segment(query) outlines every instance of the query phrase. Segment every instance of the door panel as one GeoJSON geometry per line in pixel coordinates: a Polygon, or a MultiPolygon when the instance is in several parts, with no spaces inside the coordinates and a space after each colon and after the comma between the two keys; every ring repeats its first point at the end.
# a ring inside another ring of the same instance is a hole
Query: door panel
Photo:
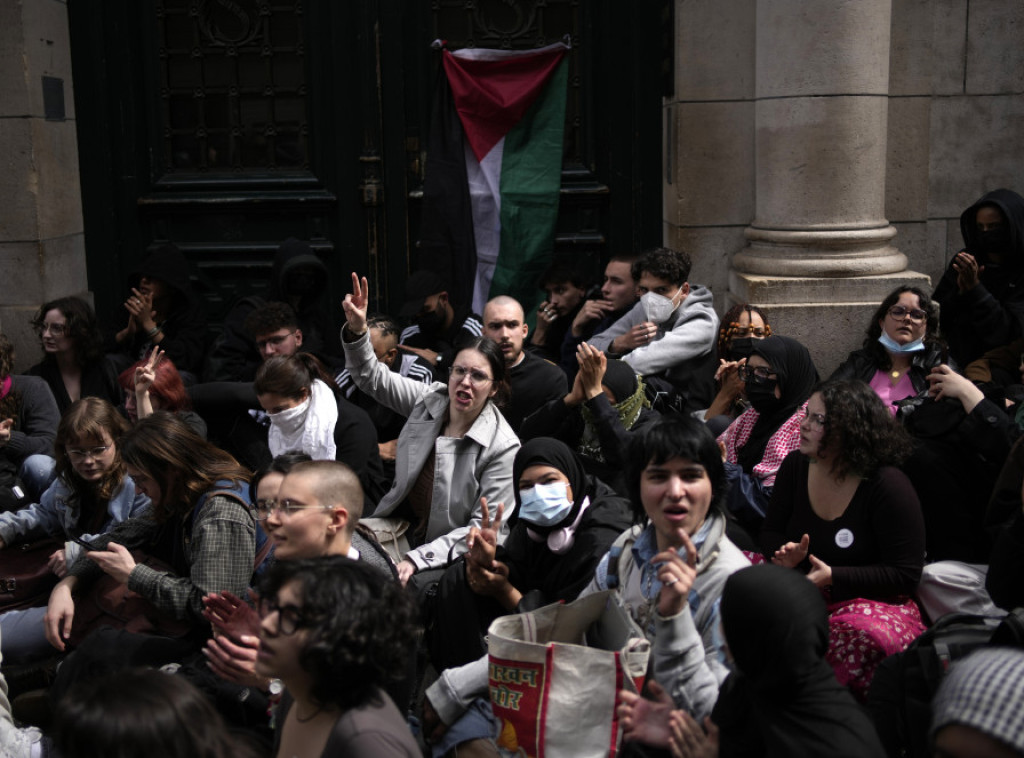
{"type": "Polygon", "coordinates": [[[535,47],[569,36],[572,42],[561,203],[554,254],[580,262],[596,274],[610,251],[639,250],[660,240],[660,96],[661,36],[667,2],[460,0],[103,0],[68,0],[89,278],[101,316],[120,307],[126,275],[150,247],[167,240],[178,244],[197,268],[196,287],[207,297],[213,325],[238,296],[261,291],[276,247],[287,236],[308,240],[332,271],[332,303],[345,295],[349,271],[367,272],[373,285],[373,307],[387,311],[399,307],[406,272],[419,266],[416,253],[427,129],[438,59],[429,42],[442,37],[452,46],[535,47]]]}

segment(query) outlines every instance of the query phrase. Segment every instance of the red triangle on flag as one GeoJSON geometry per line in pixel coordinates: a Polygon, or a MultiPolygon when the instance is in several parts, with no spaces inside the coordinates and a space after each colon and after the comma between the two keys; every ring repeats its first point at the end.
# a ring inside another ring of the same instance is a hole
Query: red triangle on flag
{"type": "Polygon", "coordinates": [[[502,51],[470,49],[454,53],[444,50],[443,63],[451,88],[456,110],[462,123],[467,139],[478,161],[482,161],[487,154],[528,111],[568,49],[565,45],[553,45],[525,54],[521,51],[502,51]],[[485,52],[485,57],[469,57],[478,52],[485,52]]]}

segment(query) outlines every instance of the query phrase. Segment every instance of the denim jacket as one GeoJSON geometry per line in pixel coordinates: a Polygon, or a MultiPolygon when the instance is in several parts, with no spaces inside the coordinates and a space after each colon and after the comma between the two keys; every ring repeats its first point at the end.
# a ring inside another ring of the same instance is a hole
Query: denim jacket
{"type": "MultiPolygon", "coordinates": [[[[43,494],[39,502],[17,511],[0,514],[0,537],[7,546],[43,536],[61,537],[79,533],[78,523],[81,515],[78,500],[69,487],[61,478],[57,478],[43,494]]],[[[108,517],[103,523],[99,533],[105,533],[122,521],[142,514],[150,506],[150,498],[136,491],[133,480],[127,474],[106,505],[108,517]]],[[[84,550],[77,544],[67,539],[65,543],[66,562],[69,567],[84,550]]],[[[82,534],[80,538],[89,541],[97,535],[82,534]]]]}

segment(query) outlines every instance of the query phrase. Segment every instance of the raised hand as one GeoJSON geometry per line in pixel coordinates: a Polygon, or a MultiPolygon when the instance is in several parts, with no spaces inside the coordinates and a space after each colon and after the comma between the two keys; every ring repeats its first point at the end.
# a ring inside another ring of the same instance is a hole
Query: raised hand
{"type": "Polygon", "coordinates": [[[481,497],[480,501],[482,513],[480,527],[471,527],[467,537],[467,562],[471,562],[484,569],[491,571],[496,569],[497,563],[494,559],[504,512],[504,503],[498,503],[493,523],[491,519],[486,497],[481,497]]]}
{"type": "Polygon", "coordinates": [[[772,559],[772,563],[789,568],[795,568],[807,558],[809,550],[809,534],[804,534],[799,543],[787,542],[776,551],[772,559]]]}
{"type": "Polygon", "coordinates": [[[352,271],[352,293],[346,295],[342,305],[349,329],[354,335],[362,335],[366,330],[366,318],[368,303],[368,297],[369,289],[367,277],[359,278],[356,273],[352,271]]]}
{"type": "MultiPolygon", "coordinates": [[[[581,377],[581,386],[586,399],[592,399],[603,392],[602,382],[607,369],[607,359],[606,354],[583,341],[577,348],[577,359],[580,367],[577,376],[581,377]]],[[[624,398],[616,398],[617,401],[624,398]]]]}
{"type": "Polygon", "coordinates": [[[211,625],[215,634],[227,636],[236,642],[247,636],[258,637],[260,625],[259,615],[253,607],[229,591],[209,593],[203,597],[203,616],[211,625]]]}
{"type": "Polygon", "coordinates": [[[144,293],[136,288],[132,288],[132,295],[128,298],[124,304],[136,326],[146,332],[150,331],[155,325],[152,297],[152,293],[144,293]]]}
{"type": "Polygon", "coordinates": [[[619,354],[627,353],[637,348],[648,345],[657,337],[658,329],[657,325],[652,322],[645,321],[635,325],[626,333],[616,338],[610,347],[613,352],[619,354]]]}
{"type": "Polygon", "coordinates": [[[586,300],[575,317],[571,326],[572,335],[578,338],[583,335],[583,329],[587,324],[600,319],[613,310],[613,305],[612,301],[601,299],[586,300]]]}
{"type": "Polygon", "coordinates": [[[672,617],[683,611],[687,604],[689,594],[696,576],[697,551],[685,529],[679,528],[677,537],[686,551],[685,562],[676,549],[666,550],[654,556],[652,562],[657,568],[657,578],[662,584],[658,597],[658,614],[664,617],[672,617]]]}

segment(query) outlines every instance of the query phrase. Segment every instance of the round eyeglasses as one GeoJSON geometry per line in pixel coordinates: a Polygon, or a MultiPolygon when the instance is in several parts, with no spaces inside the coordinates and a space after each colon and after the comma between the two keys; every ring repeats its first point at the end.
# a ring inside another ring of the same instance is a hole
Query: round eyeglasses
{"type": "Polygon", "coordinates": [[[923,323],[927,318],[927,313],[920,309],[913,309],[898,305],[894,305],[888,311],[888,315],[898,320],[908,317],[913,323],[923,323]]]}

